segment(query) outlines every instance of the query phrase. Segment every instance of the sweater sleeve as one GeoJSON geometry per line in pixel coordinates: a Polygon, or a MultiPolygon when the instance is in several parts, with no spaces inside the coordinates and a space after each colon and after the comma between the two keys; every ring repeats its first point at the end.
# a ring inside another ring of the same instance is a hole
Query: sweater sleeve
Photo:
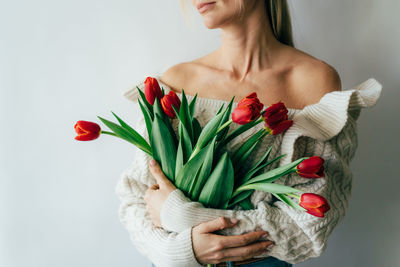
{"type": "Polygon", "coordinates": [[[324,196],[330,204],[331,210],[326,213],[324,218],[315,217],[305,212],[296,210],[279,201],[275,201],[271,204],[266,201],[257,202],[254,210],[225,210],[206,208],[198,202],[191,202],[178,188],[171,193],[162,207],[161,220],[163,227],[172,231],[181,232],[190,227],[220,216],[233,217],[239,219],[238,225],[234,228],[221,230],[221,234],[234,235],[260,229],[270,232],[269,239],[275,241],[275,246],[264,256],[269,255],[293,264],[299,263],[311,258],[320,256],[326,248],[328,237],[334,228],[343,218],[347,209],[351,192],[352,180],[352,175],[349,164],[355,153],[357,146],[357,121],[361,108],[373,106],[379,97],[381,90],[381,85],[374,79],[369,79],[352,90],[331,92],[325,95],[318,103],[306,107],[294,117],[294,124],[284,135],[282,141],[281,154],[287,154],[280,162],[281,166],[304,156],[319,156],[325,159],[325,177],[318,179],[308,179],[292,174],[275,182],[295,187],[305,192],[311,192],[324,196]]]}
{"type": "MultiPolygon", "coordinates": [[[[125,226],[129,233],[131,240],[140,253],[145,256],[158,267],[195,267],[202,266],[196,259],[192,249],[191,226],[178,233],[174,232],[170,232],[162,228],[156,227],[152,224],[152,221],[146,209],[146,204],[144,200],[144,196],[145,192],[150,185],[156,183],[149,171],[148,164],[150,157],[145,153],[137,149],[136,155],[134,160],[128,168],[124,170],[118,183],[116,188],[116,192],[121,201],[119,212],[119,216],[121,223],[125,226]]],[[[138,132],[148,140],[143,116],[141,116],[135,128],[138,132]]]]}

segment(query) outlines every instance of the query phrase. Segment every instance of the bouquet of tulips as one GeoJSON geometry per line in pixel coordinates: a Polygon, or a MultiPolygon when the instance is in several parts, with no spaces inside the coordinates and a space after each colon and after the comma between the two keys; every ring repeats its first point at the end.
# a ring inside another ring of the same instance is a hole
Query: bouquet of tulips
{"type": "Polygon", "coordinates": [[[85,121],[78,121],[75,126],[77,135],[74,139],[82,141],[94,140],[102,134],[106,134],[118,137],[131,143],[159,162],[164,174],[193,201],[197,201],[208,207],[226,209],[239,205],[244,209],[253,209],[250,197],[254,190],[260,190],[271,193],[278,199],[295,209],[305,211],[315,216],[321,217],[331,208],[324,197],[311,193],[304,193],[300,190],[273,182],[282,177],[294,172],[305,178],[320,178],[324,176],[324,160],[318,156],[304,157],[283,166],[263,172],[267,166],[283,157],[284,155],[269,159],[272,147],[267,148],[264,155],[249,165],[249,158],[263,138],[267,135],[276,135],[285,131],[293,124],[293,120],[288,120],[288,111],[282,102],[274,103],[263,111],[264,106],[257,97],[256,93],[251,94],[241,100],[232,112],[233,98],[227,106],[222,105],[213,118],[203,128],[194,115],[195,113],[197,95],[189,102],[183,90],[180,98],[172,90],[166,95],[155,78],[149,77],[145,80],[145,88],[144,92],[137,88],[140,96],[138,102],[143,114],[149,138],[145,139],[114,113],[117,123],[98,117],[111,131],[103,131],[97,123],[85,121]],[[238,136],[261,122],[265,123],[264,127],[251,136],[233,151],[228,151],[226,145],[238,136]],[[176,133],[172,126],[172,120],[177,118],[179,122],[176,133]],[[229,132],[229,128],[233,122],[240,125],[235,129],[229,132]]]}

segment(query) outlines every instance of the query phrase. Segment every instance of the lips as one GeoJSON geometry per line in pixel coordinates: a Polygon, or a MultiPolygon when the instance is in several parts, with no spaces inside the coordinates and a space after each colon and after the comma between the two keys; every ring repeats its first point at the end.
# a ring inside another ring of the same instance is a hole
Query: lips
{"type": "Polygon", "coordinates": [[[197,8],[200,13],[204,13],[205,12],[211,8],[212,8],[215,3],[216,2],[202,2],[197,5],[197,8]]]}

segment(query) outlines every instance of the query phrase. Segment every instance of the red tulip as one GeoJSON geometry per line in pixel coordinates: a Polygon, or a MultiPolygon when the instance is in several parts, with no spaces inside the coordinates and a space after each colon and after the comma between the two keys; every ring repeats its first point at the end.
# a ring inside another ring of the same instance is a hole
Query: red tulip
{"type": "Polygon", "coordinates": [[[238,103],[236,108],[233,112],[232,115],[232,119],[235,123],[243,125],[252,121],[258,117],[259,117],[262,109],[264,105],[260,102],[258,98],[256,93],[252,93],[244,98],[238,103]]]}
{"type": "Polygon", "coordinates": [[[301,176],[305,178],[320,178],[325,176],[324,171],[324,159],[318,156],[314,156],[309,158],[302,161],[296,168],[296,172],[301,176]]]}
{"type": "Polygon", "coordinates": [[[80,120],[76,123],[74,127],[77,134],[78,134],[75,138],[76,140],[83,141],[88,141],[96,139],[100,136],[101,132],[101,128],[98,124],[93,122],[80,120]]]}
{"type": "Polygon", "coordinates": [[[299,203],[300,206],[306,209],[309,214],[319,217],[324,217],[324,213],[325,213],[330,210],[330,206],[327,200],[323,197],[319,195],[312,193],[305,193],[301,195],[301,197],[299,203]]]}
{"type": "Polygon", "coordinates": [[[156,96],[160,101],[163,96],[163,94],[161,90],[158,82],[157,79],[151,77],[147,77],[144,83],[145,85],[145,96],[148,102],[153,106],[156,96]]]}
{"type": "Polygon", "coordinates": [[[280,123],[274,128],[273,129],[266,127],[265,127],[269,132],[272,135],[276,135],[281,133],[285,131],[292,126],[293,122],[292,120],[285,120],[280,123]]]}
{"type": "Polygon", "coordinates": [[[181,102],[179,98],[175,92],[174,91],[170,91],[169,94],[165,95],[161,98],[161,105],[164,111],[167,116],[173,119],[175,116],[176,115],[172,106],[174,106],[177,111],[179,110],[181,102]]]}
{"type": "Polygon", "coordinates": [[[263,114],[263,119],[265,122],[265,129],[267,129],[271,135],[276,135],[285,131],[290,127],[292,126],[293,122],[292,120],[288,120],[288,111],[284,104],[285,103],[279,102],[274,104],[273,104],[268,107],[263,114]]]}

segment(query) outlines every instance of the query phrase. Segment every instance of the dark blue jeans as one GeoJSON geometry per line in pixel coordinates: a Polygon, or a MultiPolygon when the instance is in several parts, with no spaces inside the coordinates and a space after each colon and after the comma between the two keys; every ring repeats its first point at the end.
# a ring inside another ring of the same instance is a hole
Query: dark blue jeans
{"type": "MultiPolygon", "coordinates": [[[[293,265],[273,257],[268,257],[264,259],[264,260],[256,262],[250,263],[244,265],[240,265],[240,266],[245,267],[292,267],[293,265]]],[[[227,262],[227,267],[233,267],[235,266],[233,262],[227,262]]]]}
{"type": "MultiPolygon", "coordinates": [[[[292,267],[293,265],[273,257],[268,257],[264,259],[264,260],[256,262],[250,263],[243,265],[239,265],[242,267],[292,267]]],[[[229,267],[233,267],[235,266],[233,262],[226,262],[227,266],[229,267]]],[[[156,267],[154,264],[151,266],[156,267]]]]}

